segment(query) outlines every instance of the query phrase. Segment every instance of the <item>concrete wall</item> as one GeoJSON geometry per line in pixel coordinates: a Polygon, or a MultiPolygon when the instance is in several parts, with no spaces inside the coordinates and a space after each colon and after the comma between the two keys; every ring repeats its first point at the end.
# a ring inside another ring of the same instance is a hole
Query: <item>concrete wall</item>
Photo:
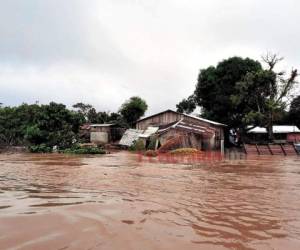
{"type": "Polygon", "coordinates": [[[90,135],[90,141],[93,143],[108,143],[109,141],[109,136],[107,132],[91,132],[90,135]]]}

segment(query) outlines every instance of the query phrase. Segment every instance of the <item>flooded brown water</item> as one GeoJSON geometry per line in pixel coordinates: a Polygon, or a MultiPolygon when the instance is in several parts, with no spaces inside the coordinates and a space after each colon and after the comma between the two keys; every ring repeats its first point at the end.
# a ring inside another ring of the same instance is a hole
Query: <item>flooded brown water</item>
{"type": "Polygon", "coordinates": [[[192,164],[169,164],[140,162],[137,156],[123,152],[103,156],[83,157],[60,155],[0,154],[0,249],[149,249],[300,249],[300,157],[263,157],[192,164]]]}

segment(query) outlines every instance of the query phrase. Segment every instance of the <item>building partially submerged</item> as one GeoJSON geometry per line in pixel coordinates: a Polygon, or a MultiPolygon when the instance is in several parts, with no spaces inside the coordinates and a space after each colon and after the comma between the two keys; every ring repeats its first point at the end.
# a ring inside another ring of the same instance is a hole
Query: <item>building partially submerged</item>
{"type": "Polygon", "coordinates": [[[191,147],[203,150],[213,150],[224,149],[224,128],[226,125],[199,117],[176,112],[172,110],[167,110],[141,119],[136,122],[136,131],[142,131],[139,135],[139,139],[144,140],[146,146],[149,142],[150,138],[156,138],[156,148],[164,145],[169,141],[177,137],[179,142],[180,140],[181,147],[191,147]]]}
{"type": "Polygon", "coordinates": [[[103,144],[112,143],[118,141],[122,136],[125,130],[121,128],[115,124],[110,124],[106,123],[108,124],[84,124],[81,128],[82,133],[90,142],[98,144],[103,144]]]}
{"type": "MultiPolygon", "coordinates": [[[[274,142],[281,143],[295,143],[300,142],[300,130],[297,126],[289,125],[275,125],[274,127],[273,125],[274,142]]],[[[268,133],[267,128],[261,127],[255,127],[247,132],[247,137],[248,141],[257,142],[257,143],[265,141],[268,141],[268,133]]]]}

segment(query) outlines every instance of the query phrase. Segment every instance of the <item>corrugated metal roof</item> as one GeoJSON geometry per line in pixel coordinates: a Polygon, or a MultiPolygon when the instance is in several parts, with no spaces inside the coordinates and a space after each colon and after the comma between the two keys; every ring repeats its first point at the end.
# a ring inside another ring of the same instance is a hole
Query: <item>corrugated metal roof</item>
{"type": "Polygon", "coordinates": [[[205,122],[215,125],[220,126],[227,126],[227,125],[220,123],[210,120],[202,118],[197,116],[185,114],[183,114],[184,116],[192,118],[205,122]]]}
{"type": "Polygon", "coordinates": [[[107,127],[115,125],[116,124],[90,124],[90,127],[107,127]]]}
{"type": "Polygon", "coordinates": [[[164,133],[171,129],[177,129],[175,128],[181,129],[195,133],[201,134],[205,133],[206,134],[213,135],[215,134],[215,130],[211,128],[209,128],[202,126],[197,125],[184,122],[184,119],[181,119],[181,120],[174,124],[170,125],[170,126],[163,129],[159,129],[158,132],[160,134],[164,133]]]}
{"type": "Polygon", "coordinates": [[[119,143],[120,145],[125,146],[130,146],[134,143],[133,142],[137,140],[142,133],[144,131],[140,130],[133,129],[129,129],[127,130],[126,130],[119,143]]]}
{"type": "MultiPolygon", "coordinates": [[[[298,127],[297,126],[287,125],[277,125],[273,126],[273,133],[300,133],[300,131],[298,127]]],[[[262,127],[256,127],[248,131],[248,133],[255,133],[259,134],[260,133],[262,134],[267,133],[267,129],[262,127]]]]}
{"type": "Polygon", "coordinates": [[[161,112],[157,113],[144,117],[143,117],[136,121],[137,122],[143,121],[143,120],[151,118],[162,114],[167,112],[171,112],[177,114],[181,114],[177,112],[169,109],[167,110],[165,110],[161,112]]]}
{"type": "Polygon", "coordinates": [[[185,114],[184,113],[180,113],[169,109],[146,117],[144,117],[135,122],[138,122],[154,117],[162,114],[167,112],[171,112],[176,114],[181,115],[195,119],[208,123],[218,126],[227,126],[227,125],[210,120],[202,118],[197,116],[185,114]]]}
{"type": "Polygon", "coordinates": [[[141,134],[140,135],[141,138],[147,138],[154,134],[158,131],[159,127],[156,127],[150,126],[141,134]]]}

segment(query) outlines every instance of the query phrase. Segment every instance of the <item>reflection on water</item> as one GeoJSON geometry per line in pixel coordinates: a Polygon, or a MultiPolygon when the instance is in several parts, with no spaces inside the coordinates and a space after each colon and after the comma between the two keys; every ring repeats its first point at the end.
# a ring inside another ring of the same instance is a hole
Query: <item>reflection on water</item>
{"type": "Polygon", "coordinates": [[[119,246],[123,249],[154,249],[180,249],[184,248],[197,249],[298,249],[300,242],[300,157],[255,157],[246,159],[226,160],[193,164],[165,164],[140,162],[137,156],[124,152],[103,156],[83,157],[60,155],[36,155],[28,154],[0,155],[0,247],[25,249],[39,246],[44,249],[57,249],[64,247],[80,249],[87,244],[98,249],[115,249],[119,246]],[[33,229],[24,238],[24,230],[18,225],[28,220],[37,226],[37,233],[33,229]],[[76,244],[69,235],[78,233],[76,244]],[[47,222],[49,227],[43,228],[39,221],[47,222]],[[40,241],[32,241],[37,237],[41,237],[40,241]],[[51,238],[52,232],[56,237],[51,238]]]}

